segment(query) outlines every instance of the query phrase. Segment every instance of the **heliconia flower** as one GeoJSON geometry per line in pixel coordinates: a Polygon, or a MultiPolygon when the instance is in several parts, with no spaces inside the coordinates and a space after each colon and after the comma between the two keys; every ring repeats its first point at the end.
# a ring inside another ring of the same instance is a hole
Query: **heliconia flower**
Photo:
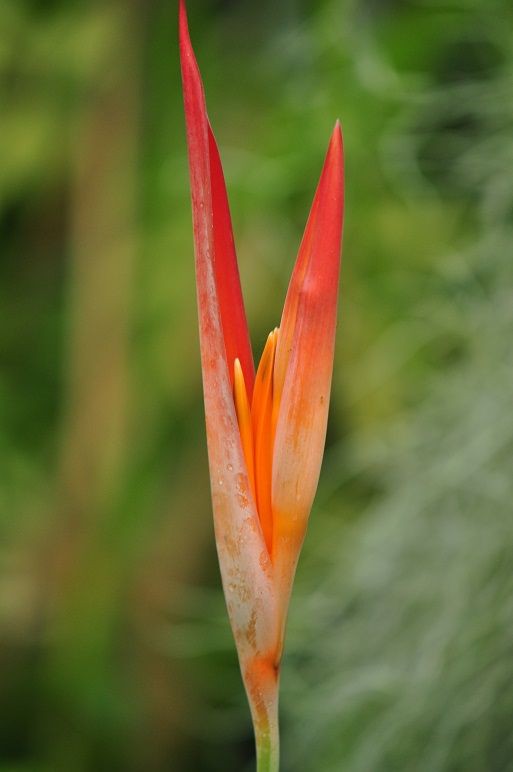
{"type": "Polygon", "coordinates": [[[278,686],[286,617],[295,570],[318,481],[325,440],[334,351],[343,210],[343,148],[339,123],[335,125],[287,294],[280,326],[269,334],[256,375],[240,285],[226,189],[218,150],[207,116],[203,87],[189,36],[184,0],[180,0],[179,25],[180,51],[190,172],[201,357],[210,476],[216,541],[225,598],[253,720],[257,746],[257,770],[278,770],[278,686]]]}

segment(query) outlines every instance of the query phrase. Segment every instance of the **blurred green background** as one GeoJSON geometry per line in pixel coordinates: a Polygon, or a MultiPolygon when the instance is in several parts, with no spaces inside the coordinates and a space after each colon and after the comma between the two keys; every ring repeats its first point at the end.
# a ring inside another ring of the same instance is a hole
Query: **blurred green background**
{"type": "MultiPolygon", "coordinates": [[[[255,353],[278,321],[289,277],[333,123],[339,116],[345,134],[347,197],[341,306],[330,423],[323,471],[294,590],[282,679],[283,771],[309,772],[504,772],[513,768],[513,7],[508,0],[189,0],[191,34],[204,78],[209,109],[225,166],[255,353]]],[[[254,764],[251,727],[223,602],[213,540],[197,337],[190,206],[173,0],[1,0],[0,16],[0,772],[130,772],[251,770],[254,764]]]]}

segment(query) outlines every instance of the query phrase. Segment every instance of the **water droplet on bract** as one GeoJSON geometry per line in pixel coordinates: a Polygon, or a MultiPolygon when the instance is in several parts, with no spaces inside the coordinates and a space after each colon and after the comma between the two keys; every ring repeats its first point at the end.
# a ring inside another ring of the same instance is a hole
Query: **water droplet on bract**
{"type": "Polygon", "coordinates": [[[233,593],[235,591],[236,587],[237,586],[233,583],[230,583],[228,586],[229,591],[233,593]]]}
{"type": "Polygon", "coordinates": [[[233,471],[233,467],[232,464],[228,464],[227,466],[227,470],[230,472],[233,471]]]}
{"type": "Polygon", "coordinates": [[[223,479],[221,478],[220,477],[218,481],[220,486],[223,486],[223,479]]]}

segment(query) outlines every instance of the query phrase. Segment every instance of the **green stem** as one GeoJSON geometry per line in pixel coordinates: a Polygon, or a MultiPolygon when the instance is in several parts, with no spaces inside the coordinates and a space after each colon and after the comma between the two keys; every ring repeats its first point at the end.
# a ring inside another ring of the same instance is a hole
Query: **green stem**
{"type": "Polygon", "coordinates": [[[271,713],[266,715],[265,719],[255,723],[255,732],[257,763],[257,768],[256,772],[279,772],[279,730],[277,702],[271,709],[271,713]]]}

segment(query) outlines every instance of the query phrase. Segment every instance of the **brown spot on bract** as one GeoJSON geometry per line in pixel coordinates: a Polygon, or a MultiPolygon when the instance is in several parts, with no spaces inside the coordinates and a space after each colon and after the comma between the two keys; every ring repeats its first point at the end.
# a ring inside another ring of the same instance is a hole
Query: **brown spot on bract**
{"type": "Polygon", "coordinates": [[[247,494],[248,492],[247,478],[245,474],[239,472],[236,476],[236,486],[239,493],[247,494]]]}
{"type": "Polygon", "coordinates": [[[267,575],[269,575],[271,570],[271,565],[270,561],[269,556],[266,550],[261,550],[259,557],[259,564],[262,571],[267,575]]]}
{"type": "Polygon", "coordinates": [[[246,637],[248,642],[253,649],[257,648],[256,647],[256,612],[254,609],[251,614],[250,620],[246,630],[246,637]]]}
{"type": "Polygon", "coordinates": [[[237,493],[237,501],[240,507],[244,509],[248,508],[248,500],[247,496],[242,493],[237,493]]]}
{"type": "Polygon", "coordinates": [[[224,538],[226,549],[229,555],[233,557],[237,555],[239,551],[238,549],[236,540],[227,534],[226,533],[224,538]]]}

